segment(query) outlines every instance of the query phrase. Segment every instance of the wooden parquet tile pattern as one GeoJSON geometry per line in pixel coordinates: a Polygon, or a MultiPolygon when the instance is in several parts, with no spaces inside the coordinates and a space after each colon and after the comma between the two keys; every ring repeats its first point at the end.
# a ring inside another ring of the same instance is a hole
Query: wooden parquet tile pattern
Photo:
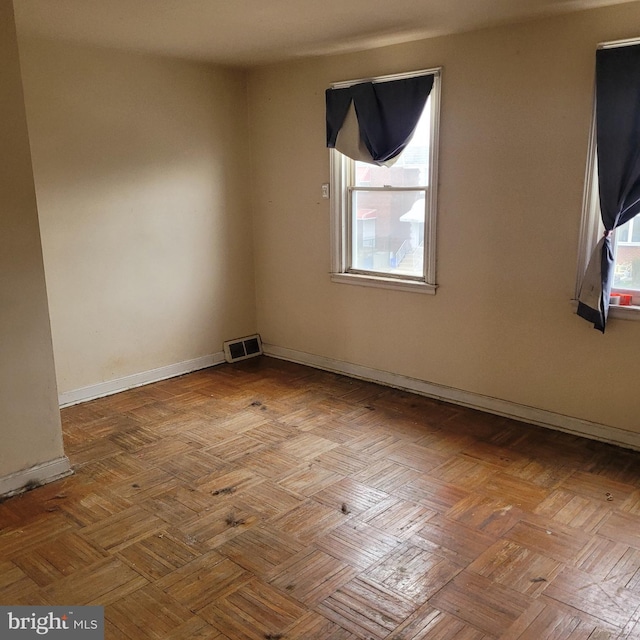
{"type": "Polygon", "coordinates": [[[264,357],[235,365],[224,365],[62,410],[66,450],[76,470],[73,476],[0,503],[0,604],[104,604],[108,640],[187,639],[218,640],[627,640],[640,637],[640,454],[309,368],[264,357]]]}

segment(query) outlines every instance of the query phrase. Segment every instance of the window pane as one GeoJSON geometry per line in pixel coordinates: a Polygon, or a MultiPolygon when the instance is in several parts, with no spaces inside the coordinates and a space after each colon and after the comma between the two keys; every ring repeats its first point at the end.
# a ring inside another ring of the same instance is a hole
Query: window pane
{"type": "Polygon", "coordinates": [[[356,170],[355,187],[373,187],[394,186],[398,187],[413,186],[428,186],[429,168],[431,113],[431,98],[428,98],[425,108],[416,128],[413,138],[391,167],[381,167],[360,162],[355,162],[356,170]]]}
{"type": "Polygon", "coordinates": [[[616,241],[617,243],[628,242],[629,238],[630,224],[631,220],[618,228],[615,233],[616,241]]]}
{"type": "Polygon", "coordinates": [[[640,220],[634,219],[616,230],[615,239],[615,264],[613,286],[620,289],[629,289],[640,290],[640,239],[637,232],[640,227],[640,220]]]}
{"type": "Polygon", "coordinates": [[[425,217],[425,191],[362,191],[352,191],[351,227],[352,231],[352,269],[392,274],[423,277],[425,217]]]}

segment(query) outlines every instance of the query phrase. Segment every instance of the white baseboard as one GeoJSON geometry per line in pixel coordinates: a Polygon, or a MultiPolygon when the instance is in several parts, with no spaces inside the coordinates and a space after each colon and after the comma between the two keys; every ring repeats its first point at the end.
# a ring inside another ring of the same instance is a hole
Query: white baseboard
{"type": "Polygon", "coordinates": [[[113,394],[140,386],[189,373],[225,362],[224,351],[210,355],[123,377],[59,394],[59,404],[61,408],[113,394]]]}
{"type": "Polygon", "coordinates": [[[0,498],[6,498],[21,493],[31,488],[49,483],[67,476],[73,473],[69,460],[66,456],[63,456],[8,475],[0,478],[0,498]]]}
{"type": "Polygon", "coordinates": [[[265,355],[374,382],[463,406],[514,419],[520,421],[640,451],[640,433],[633,432],[504,400],[379,370],[268,344],[262,344],[265,355]]]}

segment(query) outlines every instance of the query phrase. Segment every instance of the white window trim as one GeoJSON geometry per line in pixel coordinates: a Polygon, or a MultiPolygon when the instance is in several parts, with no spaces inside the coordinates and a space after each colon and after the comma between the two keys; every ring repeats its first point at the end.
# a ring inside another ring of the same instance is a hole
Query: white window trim
{"type": "MultiPolygon", "coordinates": [[[[576,304],[579,295],[581,284],[591,256],[604,231],[599,211],[599,201],[597,172],[596,117],[596,98],[594,85],[592,111],[584,186],[582,214],[579,241],[577,273],[575,296],[576,304]]],[[[609,307],[609,317],[633,320],[640,320],[640,305],[620,306],[615,305],[609,307]]],[[[640,44],[640,38],[629,39],[606,42],[598,44],[597,49],[614,48],[640,44]]],[[[637,290],[626,290],[620,287],[615,287],[615,291],[633,293],[637,299],[640,296],[637,290]]]]}
{"type": "Polygon", "coordinates": [[[425,255],[425,269],[423,278],[406,278],[384,274],[379,275],[347,271],[349,250],[347,244],[350,237],[348,226],[350,222],[346,213],[348,209],[348,162],[342,160],[338,151],[329,148],[331,183],[332,187],[331,200],[331,281],[339,283],[425,293],[432,295],[436,293],[436,230],[438,187],[438,163],[441,92],[440,88],[442,67],[372,78],[333,83],[331,88],[342,88],[363,82],[383,82],[424,75],[434,75],[434,83],[430,96],[432,102],[431,111],[430,172],[426,198],[429,215],[425,217],[424,243],[425,255]]]}
{"type": "Polygon", "coordinates": [[[603,230],[598,205],[598,184],[596,166],[596,134],[595,111],[595,89],[592,104],[592,114],[587,156],[587,163],[585,173],[581,224],[579,239],[579,246],[575,298],[578,299],[582,280],[587,268],[590,258],[603,230]]]}

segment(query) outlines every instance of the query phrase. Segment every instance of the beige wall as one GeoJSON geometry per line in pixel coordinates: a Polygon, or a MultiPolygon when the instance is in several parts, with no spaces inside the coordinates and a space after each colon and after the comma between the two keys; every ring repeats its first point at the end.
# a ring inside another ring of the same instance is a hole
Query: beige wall
{"type": "MultiPolygon", "coordinates": [[[[23,98],[12,4],[11,0],[0,0],[0,402],[0,489],[4,477],[63,456],[62,440],[56,390],[56,383],[35,195],[23,98]]],[[[16,488],[6,484],[7,490],[16,488]]]]}
{"type": "Polygon", "coordinates": [[[178,61],[20,37],[20,49],[48,290],[59,390],[65,392],[220,352],[224,340],[255,332],[255,303],[248,189],[245,75],[241,72],[178,61]]]}
{"type": "Polygon", "coordinates": [[[594,54],[597,42],[640,35],[640,3],[365,52],[283,64],[255,70],[250,77],[250,117],[253,149],[254,201],[258,327],[265,343],[373,368],[627,430],[640,432],[635,354],[640,338],[640,323],[612,319],[604,337],[575,315],[569,300],[574,296],[578,239],[592,99],[594,54]],[[320,184],[329,180],[328,153],[324,147],[324,91],[330,82],[433,67],[443,65],[438,232],[438,293],[432,296],[330,283],[329,202],[320,198],[320,184]]]}

